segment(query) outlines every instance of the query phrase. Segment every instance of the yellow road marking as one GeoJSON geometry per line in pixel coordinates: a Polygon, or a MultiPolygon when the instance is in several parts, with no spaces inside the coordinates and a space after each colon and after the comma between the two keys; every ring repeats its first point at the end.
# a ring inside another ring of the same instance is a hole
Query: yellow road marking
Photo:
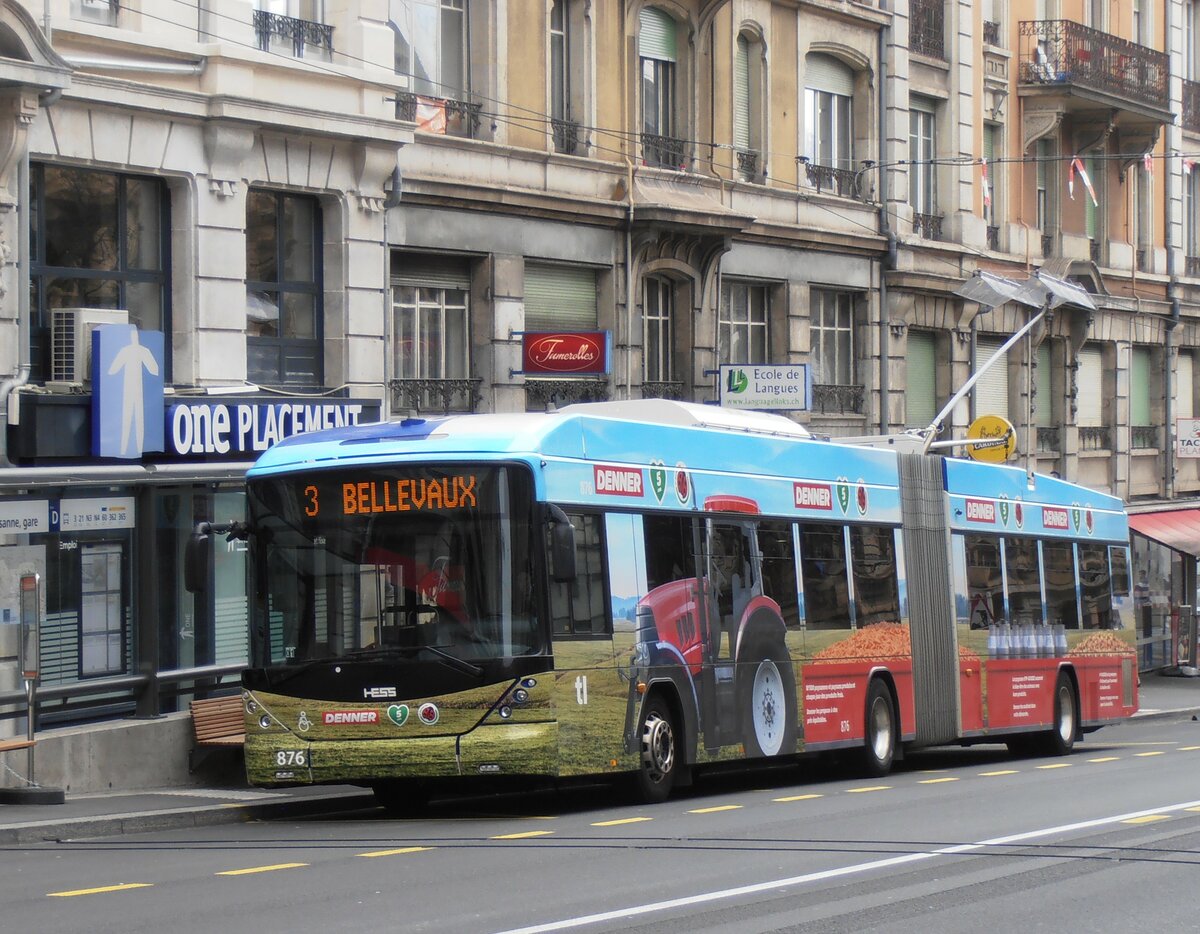
{"type": "Polygon", "coordinates": [[[529,831],[495,836],[490,839],[499,840],[504,840],[521,839],[552,835],[554,831],[529,831]]]}
{"type": "Polygon", "coordinates": [[[597,822],[593,822],[591,826],[604,827],[615,826],[640,822],[651,821],[653,818],[641,816],[643,817],[634,817],[597,822]]]}
{"type": "Polygon", "coordinates": [[[361,857],[369,858],[396,855],[400,855],[426,851],[434,849],[433,847],[415,846],[410,847],[361,853],[357,855],[361,857]]]}
{"type": "Polygon", "coordinates": [[[1094,763],[1101,763],[1115,761],[1119,761],[1120,757],[1112,756],[1103,757],[1093,758],[1086,761],[1094,763]]]}
{"type": "Polygon", "coordinates": [[[847,793],[861,793],[888,790],[893,786],[869,786],[847,789],[847,793]]]}
{"type": "Polygon", "coordinates": [[[1037,769],[1046,770],[1070,767],[1071,763],[1054,763],[1050,764],[1036,766],[1037,769]]]}
{"type": "Polygon", "coordinates": [[[1187,746],[1183,747],[1179,747],[1179,751],[1193,751],[1200,750],[1200,746],[1187,746]]]}
{"type": "Polygon", "coordinates": [[[918,781],[919,784],[933,784],[958,781],[959,779],[955,777],[942,777],[944,778],[927,779],[918,781]]]}
{"type": "Polygon", "coordinates": [[[1017,770],[1005,770],[991,771],[980,773],[981,776],[987,777],[1002,776],[1014,774],[1017,774],[1017,770]]]}
{"type": "Polygon", "coordinates": [[[1135,757],[1149,757],[1162,755],[1166,754],[1162,751],[1151,751],[1147,752],[1134,753],[1135,757]]]}
{"type": "Polygon", "coordinates": [[[1167,815],[1147,815],[1141,817],[1128,819],[1121,822],[1129,824],[1143,824],[1172,819],[1167,815]]]}
{"type": "Polygon", "coordinates": [[[781,797],[772,799],[777,802],[790,802],[813,799],[823,797],[821,794],[803,794],[791,796],[781,797]]]}
{"type": "Polygon", "coordinates": [[[223,876],[236,876],[294,868],[300,868],[308,866],[310,864],[298,862],[293,862],[241,869],[217,872],[216,875],[223,876]]]}
{"type": "Polygon", "coordinates": [[[690,810],[687,813],[700,814],[706,814],[740,809],[744,806],[738,805],[724,805],[690,810]]]}
{"type": "Polygon", "coordinates": [[[1200,812],[1200,806],[1196,807],[1190,807],[1185,809],[1186,811],[1193,812],[1200,812]]]}
{"type": "Polygon", "coordinates": [[[153,885],[149,883],[125,883],[107,886],[84,889],[65,891],[47,893],[47,897],[69,897],[96,894],[119,891],[149,887],[153,885]]]}

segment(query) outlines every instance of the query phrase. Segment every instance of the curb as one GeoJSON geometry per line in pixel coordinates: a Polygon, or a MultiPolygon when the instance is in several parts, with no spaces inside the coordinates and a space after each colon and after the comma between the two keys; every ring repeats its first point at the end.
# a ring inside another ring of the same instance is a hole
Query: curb
{"type": "Polygon", "coordinates": [[[0,845],[55,842],[86,837],[120,835],[296,817],[304,817],[377,807],[371,792],[344,793],[309,796],[278,801],[243,804],[221,804],[85,817],[33,821],[0,826],[0,845]]]}

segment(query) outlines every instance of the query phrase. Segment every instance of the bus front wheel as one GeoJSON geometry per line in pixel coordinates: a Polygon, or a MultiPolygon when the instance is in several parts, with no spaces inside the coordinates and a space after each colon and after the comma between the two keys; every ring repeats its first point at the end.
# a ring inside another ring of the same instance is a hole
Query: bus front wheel
{"type": "Polygon", "coordinates": [[[748,661],[738,666],[743,669],[740,695],[743,720],[743,742],[747,757],[773,756],[795,752],[796,708],[795,684],[790,662],[783,647],[772,648],[770,642],[762,641],[748,653],[748,661]]]}
{"type": "Polygon", "coordinates": [[[673,715],[661,696],[652,696],[645,703],[639,728],[640,746],[640,765],[637,775],[638,790],[642,799],[648,803],[660,803],[670,795],[679,770],[679,744],[673,715]]]}
{"type": "Polygon", "coordinates": [[[865,743],[860,755],[864,773],[872,777],[882,777],[890,772],[896,751],[896,738],[897,734],[895,714],[891,693],[885,683],[879,679],[873,679],[869,687],[865,711],[865,743]]]}

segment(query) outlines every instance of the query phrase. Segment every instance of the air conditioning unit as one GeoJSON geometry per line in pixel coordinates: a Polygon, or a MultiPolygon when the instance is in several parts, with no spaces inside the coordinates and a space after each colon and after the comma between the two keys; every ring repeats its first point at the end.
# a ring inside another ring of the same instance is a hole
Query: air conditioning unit
{"type": "Polygon", "coordinates": [[[90,380],[91,332],[97,325],[112,324],[128,324],[128,311],[122,310],[87,308],[61,308],[51,310],[51,355],[49,388],[71,388],[82,386],[90,380]]]}

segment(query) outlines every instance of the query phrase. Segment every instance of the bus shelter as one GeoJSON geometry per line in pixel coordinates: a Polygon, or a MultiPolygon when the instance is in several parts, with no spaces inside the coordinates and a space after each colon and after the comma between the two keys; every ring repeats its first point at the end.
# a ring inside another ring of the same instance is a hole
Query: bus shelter
{"type": "Polygon", "coordinates": [[[1138,632],[1139,666],[1142,671],[1173,666],[1197,666],[1196,632],[1197,578],[1197,561],[1200,556],[1200,509],[1185,509],[1136,513],[1129,516],[1132,548],[1133,588],[1138,632]]]}

